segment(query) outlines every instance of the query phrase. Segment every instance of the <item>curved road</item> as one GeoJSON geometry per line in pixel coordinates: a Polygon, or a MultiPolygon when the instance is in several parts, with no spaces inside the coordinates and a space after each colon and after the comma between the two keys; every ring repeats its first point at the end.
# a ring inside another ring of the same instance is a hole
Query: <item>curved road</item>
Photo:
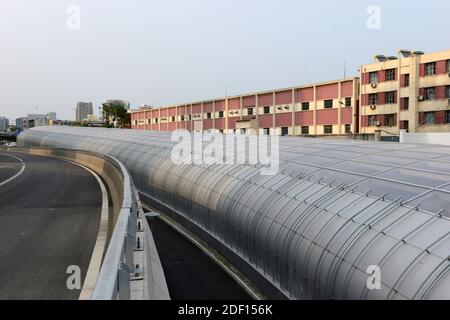
{"type": "Polygon", "coordinates": [[[67,278],[71,275],[66,273],[68,267],[74,265],[79,266],[81,270],[81,286],[88,268],[96,239],[100,222],[102,194],[96,178],[86,170],[78,166],[64,161],[51,158],[11,153],[0,151],[0,299],[78,299],[82,290],[69,290],[66,284],[67,278]]]}

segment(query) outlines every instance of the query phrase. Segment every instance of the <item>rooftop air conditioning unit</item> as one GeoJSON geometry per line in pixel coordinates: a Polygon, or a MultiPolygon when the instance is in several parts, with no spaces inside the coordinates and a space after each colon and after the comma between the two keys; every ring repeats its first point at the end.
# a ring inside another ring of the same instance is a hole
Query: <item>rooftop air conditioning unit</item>
{"type": "Polygon", "coordinates": [[[371,85],[372,88],[377,88],[377,83],[376,82],[372,82],[371,85]]]}
{"type": "Polygon", "coordinates": [[[424,96],[422,95],[421,94],[418,98],[419,101],[423,101],[424,100],[424,96]]]}

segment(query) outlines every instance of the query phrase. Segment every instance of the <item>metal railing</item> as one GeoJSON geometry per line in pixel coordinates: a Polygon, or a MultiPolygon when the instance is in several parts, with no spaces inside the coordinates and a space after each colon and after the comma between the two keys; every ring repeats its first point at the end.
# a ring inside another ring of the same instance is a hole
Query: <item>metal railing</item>
{"type": "MultiPolygon", "coordinates": [[[[142,278],[141,267],[134,264],[134,251],[142,249],[142,239],[136,237],[136,231],[138,231],[138,218],[143,219],[143,212],[139,200],[136,196],[136,190],[125,167],[118,161],[112,158],[119,167],[123,175],[123,200],[121,209],[110,240],[106,254],[103,260],[102,265],[91,299],[96,300],[116,300],[114,299],[126,300],[130,300],[130,281],[142,278]]],[[[139,229],[143,227],[139,223],[139,229]]]]}

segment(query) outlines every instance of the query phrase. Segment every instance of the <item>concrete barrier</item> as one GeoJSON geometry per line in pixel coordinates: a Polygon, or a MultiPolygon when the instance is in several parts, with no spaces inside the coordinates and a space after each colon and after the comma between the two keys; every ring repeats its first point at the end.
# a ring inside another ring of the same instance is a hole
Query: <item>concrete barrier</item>
{"type": "Polygon", "coordinates": [[[91,298],[95,300],[113,300],[117,299],[126,300],[135,299],[166,300],[170,299],[169,293],[161,264],[151,230],[147,223],[137,191],[126,169],[121,162],[109,156],[90,152],[47,148],[23,147],[14,149],[15,152],[24,153],[40,156],[48,156],[74,162],[91,170],[101,177],[107,187],[112,204],[112,209],[108,221],[108,233],[105,251],[100,270],[91,298]]]}
{"type": "Polygon", "coordinates": [[[414,133],[407,133],[406,130],[400,130],[400,143],[412,143],[431,144],[450,145],[450,132],[446,132],[414,133]]]}

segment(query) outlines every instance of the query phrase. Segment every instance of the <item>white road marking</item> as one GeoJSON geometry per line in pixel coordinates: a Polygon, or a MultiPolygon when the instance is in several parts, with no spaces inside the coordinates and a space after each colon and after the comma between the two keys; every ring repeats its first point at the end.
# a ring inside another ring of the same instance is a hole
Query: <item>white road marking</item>
{"type": "Polygon", "coordinates": [[[21,175],[25,170],[26,169],[26,165],[24,161],[18,157],[13,155],[2,153],[0,154],[2,155],[14,158],[19,161],[22,165],[21,170],[16,174],[12,177],[2,182],[0,182],[0,187],[15,179],[21,175]]]}

